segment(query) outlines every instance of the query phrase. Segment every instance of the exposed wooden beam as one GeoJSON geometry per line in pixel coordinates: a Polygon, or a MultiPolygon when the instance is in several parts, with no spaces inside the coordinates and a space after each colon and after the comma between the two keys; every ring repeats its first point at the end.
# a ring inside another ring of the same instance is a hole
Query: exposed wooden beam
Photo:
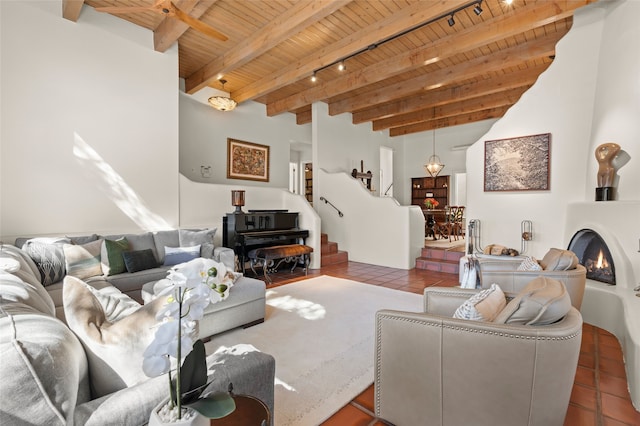
{"type": "Polygon", "coordinates": [[[270,22],[263,28],[252,36],[244,40],[229,51],[202,67],[186,78],[185,83],[185,89],[187,93],[192,94],[203,88],[212,80],[218,79],[227,73],[245,64],[268,51],[283,41],[298,33],[319,20],[331,14],[353,0],[317,0],[315,1],[303,1],[295,3],[287,12],[270,22]]]}
{"type": "Polygon", "coordinates": [[[397,56],[326,82],[318,82],[314,87],[268,104],[268,115],[276,115],[319,100],[325,100],[338,95],[397,75],[412,69],[437,62],[460,53],[466,52],[486,45],[568,17],[574,9],[589,2],[590,0],[577,1],[551,2],[535,3],[489,20],[478,26],[473,26],[421,48],[411,50],[397,56]]]}
{"type": "MultiPolygon", "coordinates": [[[[462,63],[394,84],[390,84],[382,89],[367,92],[335,102],[329,103],[329,115],[335,115],[345,112],[368,108],[378,103],[387,102],[425,90],[430,90],[450,84],[456,81],[461,81],[471,79],[486,73],[512,67],[532,59],[554,55],[556,41],[561,36],[557,33],[544,36],[538,39],[513,46],[489,55],[479,57],[462,63]]],[[[267,108],[268,116],[270,111],[268,104],[267,108]]]]}
{"type": "Polygon", "coordinates": [[[256,99],[266,94],[290,84],[294,81],[309,77],[314,70],[330,64],[344,57],[401,32],[407,28],[418,25],[464,4],[467,0],[448,0],[435,2],[419,2],[411,6],[404,8],[393,15],[370,26],[354,33],[329,46],[319,50],[281,70],[277,75],[270,75],[233,92],[232,96],[239,102],[256,99]]]}
{"type": "Polygon", "coordinates": [[[503,107],[475,112],[456,116],[443,118],[402,127],[393,128],[389,130],[389,134],[391,137],[426,131],[434,129],[459,125],[495,118],[502,117],[510,107],[510,106],[503,107]]]}
{"type": "Polygon", "coordinates": [[[398,114],[403,114],[456,101],[460,101],[480,96],[489,95],[514,88],[533,84],[541,72],[547,69],[550,63],[544,63],[539,65],[497,76],[492,78],[461,84],[457,82],[453,85],[443,87],[416,95],[355,112],[351,115],[353,124],[358,124],[383,118],[398,114]]]}
{"type": "Polygon", "coordinates": [[[305,124],[311,123],[312,121],[312,111],[311,106],[308,106],[308,108],[304,108],[300,111],[296,113],[296,124],[300,125],[305,124]]]}
{"type": "MultiPolygon", "coordinates": [[[[164,52],[176,42],[191,26],[177,19],[165,17],[154,31],[154,50],[160,52],[164,52]]],[[[175,4],[180,9],[194,18],[199,19],[217,0],[181,0],[175,4]]]]}
{"type": "Polygon", "coordinates": [[[523,86],[491,95],[486,95],[433,107],[426,108],[422,110],[378,120],[372,121],[372,130],[377,131],[384,130],[390,128],[406,126],[412,124],[460,115],[468,114],[474,112],[506,106],[513,105],[530,86],[523,86]]]}
{"type": "Polygon", "coordinates": [[[75,22],[79,19],[80,14],[82,7],[84,3],[84,0],[62,0],[62,16],[66,19],[75,22]]]}

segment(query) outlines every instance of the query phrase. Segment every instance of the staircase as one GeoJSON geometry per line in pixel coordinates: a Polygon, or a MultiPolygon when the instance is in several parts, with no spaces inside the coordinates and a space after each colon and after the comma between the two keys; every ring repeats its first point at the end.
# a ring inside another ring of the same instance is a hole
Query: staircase
{"type": "Polygon", "coordinates": [[[348,253],[345,251],[340,251],[336,242],[329,242],[327,234],[321,233],[321,267],[342,263],[348,262],[348,253]]]}
{"type": "Polygon", "coordinates": [[[454,274],[458,275],[459,269],[459,259],[465,255],[465,252],[453,251],[447,249],[431,247],[422,248],[421,257],[416,259],[416,269],[422,269],[439,272],[454,274]]]}

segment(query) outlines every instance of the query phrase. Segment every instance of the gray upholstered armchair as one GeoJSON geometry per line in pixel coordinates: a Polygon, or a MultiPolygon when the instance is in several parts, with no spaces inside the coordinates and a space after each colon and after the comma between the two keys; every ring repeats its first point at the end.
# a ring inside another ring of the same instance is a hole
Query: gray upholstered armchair
{"type": "Polygon", "coordinates": [[[551,248],[540,261],[533,260],[533,266],[537,265],[541,270],[517,270],[523,263],[523,258],[511,258],[507,256],[484,256],[478,258],[479,268],[479,279],[482,288],[488,288],[494,283],[499,284],[503,291],[516,293],[526,286],[529,282],[539,276],[555,279],[564,283],[571,298],[572,304],[576,309],[580,310],[586,284],[586,268],[579,264],[577,256],[570,250],[551,248]]]}
{"type": "Polygon", "coordinates": [[[566,414],[576,371],[581,341],[582,315],[566,301],[566,315],[554,324],[540,326],[503,324],[451,318],[457,308],[472,295],[481,290],[453,288],[426,288],[424,294],[424,313],[415,313],[384,310],[376,314],[375,387],[375,411],[377,416],[398,426],[432,425],[447,426],[472,425],[547,426],[562,425],[566,414]]]}

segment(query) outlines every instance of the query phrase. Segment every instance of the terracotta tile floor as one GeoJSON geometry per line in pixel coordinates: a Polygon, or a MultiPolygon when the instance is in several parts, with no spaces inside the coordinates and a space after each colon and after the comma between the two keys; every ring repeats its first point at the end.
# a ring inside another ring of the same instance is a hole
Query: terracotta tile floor
{"type": "MultiPolygon", "coordinates": [[[[580,357],[571,398],[564,426],[607,426],[640,425],[640,413],[633,408],[627,388],[627,384],[620,345],[615,337],[609,332],[588,324],[584,324],[580,357]]],[[[309,276],[328,275],[415,293],[422,294],[424,288],[430,286],[458,286],[457,275],[414,269],[409,270],[395,269],[355,262],[349,262],[309,271],[309,276]]],[[[389,424],[374,416],[374,389],[372,385],[322,424],[326,426],[371,426],[389,424]]],[[[273,275],[273,286],[290,283],[306,278],[303,272],[298,269],[292,273],[286,269],[273,275]]]]}

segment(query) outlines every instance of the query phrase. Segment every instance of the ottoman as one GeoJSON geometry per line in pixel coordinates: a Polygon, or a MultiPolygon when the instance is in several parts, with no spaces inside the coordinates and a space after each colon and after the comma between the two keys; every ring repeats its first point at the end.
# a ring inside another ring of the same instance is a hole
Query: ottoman
{"type": "MultiPolygon", "coordinates": [[[[198,338],[205,340],[211,336],[238,327],[248,327],[263,322],[265,315],[265,301],[266,286],[263,281],[243,276],[238,278],[229,292],[229,296],[225,300],[208,306],[205,310],[203,318],[199,323],[198,338]]],[[[154,299],[155,295],[161,291],[163,281],[152,281],[143,285],[142,290],[143,303],[147,303],[154,299]]]]}

